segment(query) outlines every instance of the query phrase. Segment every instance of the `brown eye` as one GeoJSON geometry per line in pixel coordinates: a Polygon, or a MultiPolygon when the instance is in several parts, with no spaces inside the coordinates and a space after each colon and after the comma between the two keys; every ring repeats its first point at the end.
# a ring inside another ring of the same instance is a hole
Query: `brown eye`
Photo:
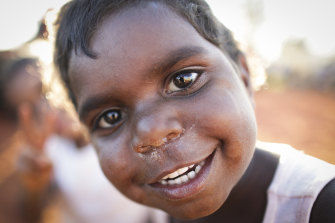
{"type": "Polygon", "coordinates": [[[187,88],[191,86],[197,78],[199,75],[198,73],[193,71],[188,71],[190,72],[186,72],[175,75],[168,85],[168,91],[170,92],[179,91],[187,88]]]}
{"type": "Polygon", "coordinates": [[[102,115],[99,119],[97,124],[99,128],[109,128],[113,127],[120,122],[122,118],[122,114],[121,111],[117,110],[110,110],[106,112],[102,114],[102,115]]]}

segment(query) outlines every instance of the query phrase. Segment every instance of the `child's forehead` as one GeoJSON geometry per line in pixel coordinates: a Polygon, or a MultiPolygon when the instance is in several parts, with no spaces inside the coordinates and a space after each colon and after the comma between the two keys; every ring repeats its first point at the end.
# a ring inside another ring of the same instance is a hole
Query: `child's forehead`
{"type": "MultiPolygon", "coordinates": [[[[140,5],[135,8],[135,7],[126,8],[115,14],[106,17],[99,26],[92,39],[90,45],[93,51],[100,51],[104,50],[106,45],[108,45],[117,49],[117,45],[121,44],[125,42],[132,43],[132,45],[126,48],[140,48],[145,45],[146,42],[150,42],[153,44],[160,43],[160,45],[172,40],[174,35],[185,35],[184,38],[191,38],[190,34],[195,35],[199,35],[192,25],[185,19],[179,15],[167,6],[161,3],[153,2],[144,5],[140,5]]],[[[123,53],[124,51],[118,52],[123,53]]]]}
{"type": "MultiPolygon", "coordinates": [[[[176,24],[180,22],[181,18],[174,13],[164,5],[151,3],[146,5],[140,5],[136,8],[132,7],[125,8],[117,12],[105,16],[101,23],[97,27],[97,28],[93,33],[89,45],[90,49],[101,59],[101,55],[111,48],[115,51],[119,50],[118,55],[115,59],[121,58],[124,53],[129,54],[129,48],[134,49],[143,46],[143,41],[152,41],[156,39],[163,43],[164,43],[164,37],[172,35],[167,32],[168,35],[160,35],[161,31],[156,30],[176,20],[176,24]],[[123,49],[127,48],[128,51],[119,49],[123,42],[127,42],[127,45],[122,45],[123,49]],[[152,36],[146,36],[150,32],[152,36]],[[148,37],[155,37],[149,40],[148,37]],[[131,48],[128,43],[132,43],[131,48]],[[162,15],[164,15],[164,20],[162,16],[162,15]]],[[[91,60],[83,53],[79,53],[72,51],[70,62],[70,66],[79,68],[82,63],[78,63],[78,59],[83,60],[91,60]]]]}
{"type": "Polygon", "coordinates": [[[193,46],[202,45],[203,43],[198,44],[199,40],[204,41],[212,47],[218,48],[203,38],[188,21],[177,14],[165,5],[164,4],[150,4],[136,8],[128,8],[118,13],[108,16],[98,27],[91,40],[90,45],[91,50],[98,56],[95,60],[79,52],[79,54],[72,52],[69,65],[70,80],[73,74],[94,69],[96,65],[101,67],[103,62],[108,62],[118,64],[125,64],[132,63],[138,67],[144,64],[139,63],[135,63],[135,58],[144,56],[153,63],[165,54],[169,54],[177,49],[185,48],[185,46],[193,46]]]}

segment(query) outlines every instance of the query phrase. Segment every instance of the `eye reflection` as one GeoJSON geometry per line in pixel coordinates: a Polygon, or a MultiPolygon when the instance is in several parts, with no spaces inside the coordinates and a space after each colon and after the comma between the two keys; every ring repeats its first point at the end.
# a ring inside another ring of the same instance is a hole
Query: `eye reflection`
{"type": "Polygon", "coordinates": [[[122,117],[122,115],[120,111],[118,110],[109,110],[102,114],[97,123],[99,128],[110,128],[114,126],[119,122],[121,121],[122,117]]]}
{"type": "Polygon", "coordinates": [[[171,81],[168,86],[168,90],[169,92],[178,91],[185,89],[191,86],[197,78],[199,74],[196,72],[192,71],[190,72],[186,72],[175,75],[171,81]]]}

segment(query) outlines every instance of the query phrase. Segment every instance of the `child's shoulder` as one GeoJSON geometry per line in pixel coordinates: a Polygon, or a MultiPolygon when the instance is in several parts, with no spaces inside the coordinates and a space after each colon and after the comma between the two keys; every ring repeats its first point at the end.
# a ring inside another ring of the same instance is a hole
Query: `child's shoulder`
{"type": "MultiPolygon", "coordinates": [[[[297,150],[287,144],[271,143],[257,142],[256,146],[258,150],[261,150],[275,154],[279,155],[279,162],[274,179],[275,182],[277,177],[281,179],[280,183],[290,179],[293,177],[304,185],[300,185],[305,188],[308,193],[313,189],[308,189],[312,185],[319,184],[322,182],[328,182],[335,177],[335,165],[326,162],[306,154],[305,155],[303,151],[297,150]]],[[[296,192],[301,190],[297,188],[296,189],[292,188],[296,192]]],[[[290,193],[287,190],[287,186],[284,193],[290,193]]]]}
{"type": "Polygon", "coordinates": [[[334,181],[335,175],[335,166],[326,162],[310,156],[289,146],[284,144],[264,143],[258,143],[258,148],[278,154],[280,156],[277,170],[268,190],[268,203],[265,218],[265,222],[269,221],[276,222],[275,219],[280,219],[285,222],[286,217],[289,222],[309,222],[310,215],[318,221],[316,222],[325,222],[318,219],[321,217],[332,217],[331,214],[335,216],[334,211],[325,212],[325,207],[334,209],[334,202],[330,201],[335,199],[335,185],[334,181]],[[313,213],[311,214],[313,208],[313,213]]]}

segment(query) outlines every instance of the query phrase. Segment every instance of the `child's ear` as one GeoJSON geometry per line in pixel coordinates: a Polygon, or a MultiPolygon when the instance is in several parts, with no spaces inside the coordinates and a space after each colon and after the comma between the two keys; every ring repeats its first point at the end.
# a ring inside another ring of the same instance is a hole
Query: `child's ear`
{"type": "Polygon", "coordinates": [[[238,57],[238,67],[239,69],[240,77],[246,88],[248,94],[250,98],[252,105],[254,106],[253,90],[251,80],[251,76],[250,74],[248,65],[247,60],[244,54],[241,53],[238,57]]]}

